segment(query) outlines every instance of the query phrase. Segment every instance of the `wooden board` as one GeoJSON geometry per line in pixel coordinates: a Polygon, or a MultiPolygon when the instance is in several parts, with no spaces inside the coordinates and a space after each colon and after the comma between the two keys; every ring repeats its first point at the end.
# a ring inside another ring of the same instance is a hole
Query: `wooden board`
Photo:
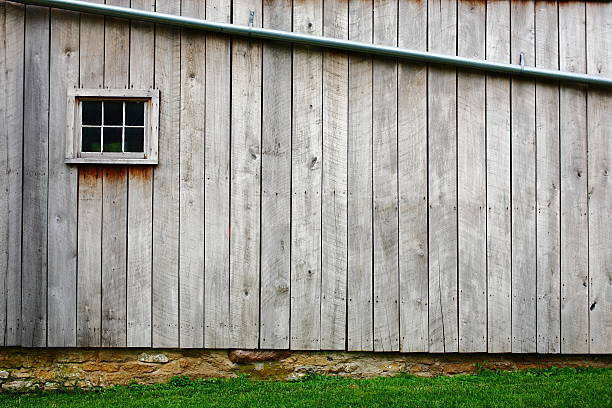
{"type": "MultiPolygon", "coordinates": [[[[610,236],[612,229],[612,191],[609,179],[609,166],[612,159],[612,142],[609,136],[612,131],[612,94],[608,91],[598,91],[593,89],[588,92],[587,106],[588,140],[588,191],[590,195],[589,202],[589,334],[590,341],[589,350],[592,354],[612,352],[612,268],[612,240],[610,236]]],[[[586,17],[587,63],[588,73],[608,77],[612,76],[610,64],[612,57],[612,3],[587,3],[586,17]]]]}
{"type": "Polygon", "coordinates": [[[27,5],[25,23],[24,109],[23,188],[23,242],[22,279],[22,299],[21,318],[22,324],[21,345],[27,347],[46,347],[47,333],[47,227],[48,158],[49,68],[49,9],[27,5]]]}
{"type": "MultiPolygon", "coordinates": [[[[204,187],[205,115],[205,34],[193,31],[184,30],[181,36],[181,90],[180,153],[180,231],[179,240],[180,244],[179,275],[180,288],[179,329],[180,347],[203,347],[204,341],[204,187]]],[[[182,0],[181,15],[197,18],[205,18],[205,3],[188,0],[182,0]]]]}
{"type": "MultiPolygon", "coordinates": [[[[536,191],[537,210],[536,239],[537,270],[536,283],[537,287],[536,314],[537,341],[536,348],[538,353],[558,353],[560,349],[560,229],[560,181],[559,162],[560,158],[559,141],[559,87],[554,83],[538,81],[536,87],[536,191]]],[[[559,69],[557,9],[545,2],[537,2],[535,13],[536,41],[535,64],[539,67],[555,70],[559,69]]]]}
{"type": "MultiPolygon", "coordinates": [[[[151,347],[151,316],[152,268],[152,229],[153,167],[131,166],[128,170],[128,197],[127,208],[128,214],[127,227],[128,231],[127,250],[127,347],[151,347]]],[[[132,20],[130,28],[130,88],[137,89],[148,89],[153,87],[154,79],[154,24],[140,22],[132,20]]],[[[131,0],[131,7],[146,10],[154,10],[155,4],[146,0],[131,0]]]]}
{"type": "MultiPolygon", "coordinates": [[[[372,283],[373,277],[372,222],[373,216],[372,199],[372,57],[364,55],[351,54],[349,60],[348,117],[348,157],[347,161],[348,181],[347,214],[348,245],[347,294],[348,299],[347,322],[347,349],[357,351],[373,351],[373,288],[372,283]]],[[[349,2],[349,40],[371,43],[373,38],[372,25],[372,5],[368,2],[349,2]]]]}
{"type": "MultiPolygon", "coordinates": [[[[232,104],[231,147],[230,244],[230,313],[231,343],[233,347],[257,348],[259,333],[260,212],[261,166],[261,104],[262,46],[260,41],[235,38],[232,42],[232,104]]],[[[262,8],[260,0],[233,0],[233,24],[248,25],[250,11],[254,12],[253,27],[262,27],[262,8]]]]}
{"type": "Polygon", "coordinates": [[[127,211],[127,168],[122,166],[110,166],[99,169],[102,175],[102,298],[101,345],[105,347],[123,347],[127,346],[126,331],[126,263],[127,211]]]}
{"type": "MultiPolygon", "coordinates": [[[[486,97],[487,177],[487,289],[488,293],[487,314],[487,342],[488,352],[498,353],[511,351],[511,253],[510,150],[511,131],[510,126],[510,77],[486,74],[486,97]]],[[[510,59],[510,1],[504,0],[487,3],[486,59],[493,61],[508,63],[510,59]]]]}
{"type": "MultiPolygon", "coordinates": [[[[399,62],[398,69],[398,176],[399,200],[399,277],[400,299],[400,350],[406,352],[427,352],[429,336],[428,331],[428,233],[427,142],[427,66],[423,64],[414,64],[399,62]]],[[[420,50],[427,50],[427,8],[424,2],[403,2],[399,3],[399,47],[420,50]]]]}
{"type": "MultiPolygon", "coordinates": [[[[588,279],[589,275],[588,202],[587,146],[588,142],[587,125],[587,104],[586,91],[579,86],[563,85],[560,91],[560,158],[561,222],[560,263],[561,267],[560,286],[560,347],[558,351],[562,353],[589,353],[589,298],[588,279]]],[[[559,38],[559,69],[574,72],[586,73],[586,49],[585,4],[576,2],[559,5],[559,12],[559,38]]]]}
{"type": "MultiPolygon", "coordinates": [[[[458,239],[459,339],[459,352],[487,352],[487,291],[486,240],[486,100],[485,74],[475,72],[459,71],[457,75],[457,149],[458,239]]],[[[458,5],[458,55],[470,58],[485,59],[486,11],[486,4],[478,1],[460,1],[458,5]]]]}
{"type": "Polygon", "coordinates": [[[76,347],[77,261],[77,198],[78,168],[64,164],[65,152],[66,114],[67,106],[66,99],[67,89],[79,87],[79,13],[53,11],[51,15],[50,70],[49,154],[48,235],[54,239],[48,239],[48,347],[76,347]]]}
{"type": "Polygon", "coordinates": [[[3,125],[0,129],[0,191],[4,192],[0,198],[0,331],[0,346],[20,346],[21,328],[21,239],[22,217],[23,121],[24,33],[24,6],[3,2],[0,6],[0,37],[4,39],[0,46],[0,77],[3,84],[0,94],[0,121],[3,125]]]}
{"type": "MultiPolygon", "coordinates": [[[[260,299],[260,348],[287,349],[289,345],[290,281],[291,185],[291,75],[292,46],[263,42],[262,91],[261,211],[261,276],[260,299]]],[[[291,31],[291,12],[292,4],[290,0],[276,0],[263,2],[263,27],[287,31],[291,31]]]]}
{"type": "MultiPolygon", "coordinates": [[[[323,56],[323,130],[322,221],[321,312],[321,349],[340,350],[345,349],[346,340],[347,248],[347,186],[348,122],[348,54],[331,51],[324,51],[323,56]]],[[[348,2],[344,0],[332,0],[324,2],[323,33],[325,37],[348,39],[348,2]]]]}
{"type": "MultiPolygon", "coordinates": [[[[78,208],[77,255],[77,346],[86,347],[95,347],[101,345],[102,278],[101,274],[102,260],[102,172],[95,167],[79,166],[78,208]]],[[[104,77],[104,18],[97,16],[81,14],[79,62],[79,80],[81,88],[102,88],[104,77]]]]}
{"type": "MultiPolygon", "coordinates": [[[[210,34],[206,38],[206,100],[215,102],[206,104],[206,114],[205,133],[206,137],[205,162],[205,305],[205,347],[222,348],[229,346],[229,240],[230,235],[229,218],[229,189],[230,153],[229,147],[230,131],[230,40],[226,37],[210,34]]],[[[206,18],[213,21],[230,22],[230,0],[207,0],[206,18]]]]}
{"type": "MultiPolygon", "coordinates": [[[[321,241],[322,130],[322,53],[319,49],[295,45],[293,59],[293,84],[292,161],[292,226],[291,249],[291,310],[290,347],[297,350],[320,349],[321,241]]],[[[294,3],[293,20],[293,28],[295,32],[313,35],[322,35],[322,0],[294,3]]]]}
{"type": "MultiPolygon", "coordinates": [[[[517,353],[536,352],[536,174],[535,163],[536,159],[535,112],[535,80],[513,78],[511,89],[512,106],[511,127],[512,131],[511,150],[512,176],[512,325],[512,351],[517,353]]],[[[534,2],[512,2],[511,7],[511,62],[519,63],[520,54],[523,53],[526,65],[533,66],[535,62],[534,15],[534,2]]]]}
{"type": "MultiPolygon", "coordinates": [[[[113,347],[127,346],[127,328],[126,324],[127,302],[126,277],[127,269],[127,201],[128,197],[127,172],[127,167],[121,166],[109,166],[103,169],[102,247],[102,346],[113,347]]],[[[105,88],[118,89],[128,88],[129,80],[129,21],[112,18],[106,18],[105,25],[105,47],[104,84],[105,88]]],[[[106,0],[107,4],[125,7],[129,7],[129,0],[106,0]]]]}
{"type": "MultiPolygon", "coordinates": [[[[428,120],[429,142],[428,148],[429,228],[429,352],[452,352],[458,350],[457,259],[457,183],[456,96],[456,69],[430,66],[428,78],[428,120]]],[[[428,38],[430,51],[451,54],[456,54],[456,29],[457,19],[455,2],[448,0],[435,0],[429,3],[428,38]]]]}
{"type": "MultiPolygon", "coordinates": [[[[152,347],[177,347],[179,343],[179,281],[178,276],[179,258],[179,139],[176,135],[179,130],[180,100],[181,87],[180,78],[180,30],[164,26],[156,26],[155,43],[155,87],[159,89],[162,100],[160,105],[159,152],[159,163],[154,169],[153,192],[153,251],[152,336],[152,347]]],[[[179,14],[180,0],[160,2],[155,9],[158,13],[179,14]]]]}
{"type": "MultiPolygon", "coordinates": [[[[397,118],[397,64],[395,60],[374,59],[373,64],[373,222],[373,256],[374,330],[374,351],[399,351],[399,278],[398,227],[397,118]]],[[[397,0],[376,0],[374,4],[373,26],[374,44],[397,46],[397,0]]]]}

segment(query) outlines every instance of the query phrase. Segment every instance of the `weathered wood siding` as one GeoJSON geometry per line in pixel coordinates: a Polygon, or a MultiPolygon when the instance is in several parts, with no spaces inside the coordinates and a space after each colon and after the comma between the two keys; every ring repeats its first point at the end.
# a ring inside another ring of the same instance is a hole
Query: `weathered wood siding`
{"type": "MultiPolygon", "coordinates": [[[[176,29],[171,27],[22,5],[0,0],[0,346],[59,347],[182,347],[427,352],[612,353],[612,128],[612,91],[403,61],[176,29]],[[67,88],[157,88],[162,92],[158,166],[68,166],[63,163],[67,88]]],[[[168,0],[105,0],[111,4],[247,25],[251,9],[257,26],[512,63],[523,57],[526,65],[612,77],[612,2],[476,0],[168,0]]]]}

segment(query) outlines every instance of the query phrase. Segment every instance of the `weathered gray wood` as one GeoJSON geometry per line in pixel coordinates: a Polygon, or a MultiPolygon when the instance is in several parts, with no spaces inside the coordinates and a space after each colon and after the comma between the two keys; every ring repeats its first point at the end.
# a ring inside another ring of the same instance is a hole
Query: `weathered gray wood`
{"type": "MultiPolygon", "coordinates": [[[[127,305],[126,291],[127,243],[127,168],[123,166],[109,166],[103,170],[102,240],[102,346],[119,347],[127,345],[126,321],[127,305]]],[[[105,25],[105,43],[104,88],[123,89],[128,88],[129,64],[129,21],[111,18],[106,18],[105,25]]],[[[107,4],[125,7],[129,7],[129,0],[106,0],[107,4]]]]}
{"type": "Polygon", "coordinates": [[[4,41],[0,42],[0,76],[2,84],[0,96],[0,169],[0,210],[0,346],[20,346],[21,328],[21,253],[22,204],[23,102],[24,48],[24,6],[3,2],[0,6],[0,36],[4,41]]]}
{"type": "Polygon", "coordinates": [[[109,166],[101,169],[102,177],[102,300],[101,345],[107,347],[123,347],[127,346],[126,329],[126,248],[127,226],[127,168],[122,166],[109,166]]]}
{"type": "MultiPolygon", "coordinates": [[[[399,351],[399,291],[398,214],[397,97],[397,63],[393,60],[374,59],[373,64],[373,212],[373,250],[374,254],[373,269],[374,315],[374,351],[399,351]]],[[[397,0],[374,0],[373,41],[377,44],[392,46],[397,45],[397,0]]]]}
{"type": "MultiPolygon", "coordinates": [[[[428,166],[429,202],[429,352],[452,352],[458,350],[457,250],[457,185],[456,108],[456,70],[430,66],[428,80],[429,87],[428,98],[429,159],[428,166]]],[[[451,54],[456,54],[456,2],[449,0],[435,0],[428,5],[428,38],[430,51],[451,54]]]]}
{"type": "MultiPolygon", "coordinates": [[[[291,313],[290,344],[292,349],[320,349],[321,236],[322,126],[322,52],[318,49],[295,45],[293,59],[293,99],[292,146],[292,226],[291,249],[291,313]]],[[[322,0],[294,3],[293,18],[293,31],[314,35],[322,35],[322,0]]]]}
{"type": "MultiPolygon", "coordinates": [[[[610,91],[589,90],[587,103],[588,143],[588,153],[589,231],[589,320],[590,353],[612,353],[612,267],[612,240],[610,235],[612,230],[612,189],[609,181],[610,163],[612,159],[612,142],[610,138],[612,131],[612,96],[610,91]]],[[[587,63],[588,73],[611,77],[612,71],[610,64],[612,58],[612,3],[587,3],[586,17],[587,63]]]]}
{"type": "MultiPolygon", "coordinates": [[[[127,251],[127,346],[132,347],[151,347],[151,303],[152,281],[152,232],[153,168],[145,166],[130,166],[128,170],[128,215],[127,226],[128,230],[127,251]]],[[[154,25],[132,20],[130,28],[130,88],[139,89],[148,89],[153,87],[154,81],[154,25]]],[[[155,2],[144,0],[131,0],[131,7],[146,10],[154,10],[155,2]]]]}
{"type": "MultiPolygon", "coordinates": [[[[262,163],[261,178],[261,277],[260,300],[260,348],[287,349],[289,345],[290,279],[291,179],[291,70],[292,46],[263,42],[262,87],[262,144],[261,159],[262,163]]],[[[263,2],[263,27],[291,31],[291,0],[274,0],[263,2]]]]}
{"type": "MultiPolygon", "coordinates": [[[[230,157],[229,142],[230,136],[230,41],[227,37],[210,34],[206,36],[206,100],[213,103],[206,103],[205,197],[205,347],[214,348],[229,347],[229,239],[230,235],[229,218],[230,205],[229,200],[230,189],[229,185],[230,157]]],[[[207,0],[206,18],[213,21],[230,22],[231,4],[229,0],[207,0]]]]}
{"type": "Polygon", "coordinates": [[[26,9],[25,28],[24,109],[23,226],[22,295],[21,318],[22,322],[21,345],[28,347],[46,347],[47,332],[47,227],[48,157],[49,67],[49,9],[29,5],[26,9]]]}
{"type": "MultiPolygon", "coordinates": [[[[205,34],[197,32],[184,30],[181,36],[181,94],[180,147],[180,226],[179,244],[180,258],[179,276],[180,288],[179,328],[180,348],[196,347],[203,347],[204,337],[204,165],[205,136],[204,134],[205,112],[205,34]]],[[[197,18],[205,18],[205,3],[191,0],[182,0],[181,15],[197,18]]]]}
{"type": "MultiPolygon", "coordinates": [[[[101,274],[102,260],[102,172],[95,167],[79,166],[78,204],[77,261],[77,346],[94,347],[101,345],[102,278],[101,274]]],[[[81,14],[79,61],[79,80],[82,88],[102,88],[104,77],[104,18],[97,16],[81,14]]]]}
{"type": "MultiPolygon", "coordinates": [[[[372,58],[364,55],[350,54],[349,59],[348,123],[348,193],[347,202],[348,224],[348,264],[347,277],[348,281],[347,340],[348,350],[373,351],[373,293],[372,280],[373,276],[372,223],[373,216],[372,201],[372,58]]],[[[349,40],[371,43],[373,38],[372,25],[372,3],[363,1],[349,2],[349,40]]]]}
{"type": "Polygon", "coordinates": [[[67,347],[76,346],[77,249],[77,197],[78,169],[64,164],[65,152],[66,117],[67,104],[66,99],[67,89],[79,87],[79,13],[56,11],[51,13],[50,74],[49,150],[48,235],[53,238],[48,240],[48,347],[67,347]]]}
{"type": "MultiPolygon", "coordinates": [[[[459,71],[457,81],[457,150],[458,240],[459,336],[459,352],[487,352],[487,287],[486,244],[486,138],[485,75],[481,73],[459,71]]],[[[470,58],[485,59],[486,11],[486,4],[478,1],[459,1],[458,6],[458,55],[470,58]]]]}
{"type": "MultiPolygon", "coordinates": [[[[558,353],[560,349],[560,298],[560,199],[559,146],[559,88],[554,84],[537,81],[536,86],[536,190],[537,212],[536,239],[537,269],[537,299],[536,312],[537,341],[536,348],[538,353],[558,353]]],[[[556,2],[543,2],[536,2],[535,18],[536,38],[535,64],[539,67],[558,70],[558,35],[559,31],[557,15],[556,2]]]]}
{"type": "MultiPolygon", "coordinates": [[[[488,351],[495,353],[511,351],[511,235],[510,186],[510,78],[502,76],[486,74],[486,96],[487,178],[487,271],[488,309],[487,338],[488,351]]],[[[487,3],[486,44],[486,58],[489,60],[508,63],[510,59],[510,0],[502,0],[487,3]]]]}
{"type": "MultiPolygon", "coordinates": [[[[179,254],[179,140],[176,136],[179,129],[180,101],[181,86],[180,75],[180,30],[163,26],[157,26],[155,42],[155,86],[161,92],[159,143],[160,161],[154,170],[153,191],[153,271],[152,343],[153,347],[177,347],[179,343],[179,282],[178,278],[179,254]]],[[[156,8],[159,13],[179,14],[181,0],[161,1],[156,8]]]]}
{"type": "MultiPolygon", "coordinates": [[[[427,66],[423,64],[411,64],[400,62],[398,69],[398,173],[399,199],[399,277],[400,299],[400,350],[407,352],[428,352],[428,254],[427,189],[427,66]]],[[[422,50],[427,50],[427,7],[425,2],[401,1],[399,5],[399,20],[398,47],[422,50]]]]}
{"type": "MultiPolygon", "coordinates": [[[[230,239],[230,313],[231,343],[233,347],[258,348],[259,332],[260,213],[261,135],[261,74],[262,46],[260,41],[235,38],[232,43],[232,85],[231,166],[230,229],[232,233],[230,239]]],[[[233,0],[233,24],[248,25],[250,10],[254,12],[253,26],[261,28],[262,22],[261,16],[262,12],[261,0],[233,0]]]]}
{"type": "MultiPolygon", "coordinates": [[[[341,350],[345,348],[346,327],[347,255],[347,188],[348,120],[348,54],[331,51],[324,51],[323,56],[323,124],[322,226],[321,309],[321,349],[341,350]]],[[[348,39],[348,2],[344,0],[329,0],[324,3],[323,33],[325,37],[348,39]]]]}
{"type": "MultiPolygon", "coordinates": [[[[511,85],[512,107],[511,125],[512,129],[511,153],[512,173],[512,352],[536,352],[536,195],[535,104],[535,81],[514,78],[511,85]]],[[[511,62],[518,63],[522,52],[526,66],[535,64],[534,12],[534,2],[512,2],[511,7],[511,62]]]]}
{"type": "MultiPolygon", "coordinates": [[[[588,242],[587,139],[587,103],[585,89],[564,85],[560,91],[560,152],[561,226],[560,259],[561,269],[560,332],[560,353],[589,353],[589,310],[588,279],[589,273],[588,242]]],[[[585,3],[573,2],[559,5],[559,55],[560,69],[568,71],[586,73],[585,3]]]]}

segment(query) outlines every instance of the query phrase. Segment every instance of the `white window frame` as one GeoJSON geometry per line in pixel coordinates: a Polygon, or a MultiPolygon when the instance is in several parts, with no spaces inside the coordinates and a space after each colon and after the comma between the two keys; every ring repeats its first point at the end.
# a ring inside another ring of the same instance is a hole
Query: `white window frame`
{"type": "Polygon", "coordinates": [[[154,165],[158,163],[159,90],[155,89],[144,90],[124,89],[71,89],[67,91],[66,154],[65,163],[70,164],[122,164],[126,165],[135,164],[154,165]],[[93,101],[107,101],[111,100],[124,101],[145,101],[144,144],[144,153],[124,152],[81,152],[81,130],[82,126],[81,113],[81,101],[93,101]]]}

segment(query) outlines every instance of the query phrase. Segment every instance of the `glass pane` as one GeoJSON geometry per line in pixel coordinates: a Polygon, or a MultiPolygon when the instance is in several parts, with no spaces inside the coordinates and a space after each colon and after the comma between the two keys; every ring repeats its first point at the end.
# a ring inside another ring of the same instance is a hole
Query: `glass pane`
{"type": "Polygon", "coordinates": [[[144,102],[126,102],[126,125],[131,126],[144,126],[144,102]]]}
{"type": "Polygon", "coordinates": [[[144,152],[144,128],[125,128],[125,152],[144,152]]]}
{"type": "Polygon", "coordinates": [[[105,101],[104,104],[104,125],[123,125],[123,102],[105,101]]]}
{"type": "Polygon", "coordinates": [[[81,148],[82,152],[100,152],[101,150],[100,135],[101,137],[101,129],[97,127],[82,127],[82,146],[81,148]]]}
{"type": "Polygon", "coordinates": [[[98,101],[82,101],[82,125],[102,125],[102,102],[98,101]]]}
{"type": "Polygon", "coordinates": [[[122,152],[122,128],[108,128],[104,127],[104,141],[103,152],[122,152]]]}

